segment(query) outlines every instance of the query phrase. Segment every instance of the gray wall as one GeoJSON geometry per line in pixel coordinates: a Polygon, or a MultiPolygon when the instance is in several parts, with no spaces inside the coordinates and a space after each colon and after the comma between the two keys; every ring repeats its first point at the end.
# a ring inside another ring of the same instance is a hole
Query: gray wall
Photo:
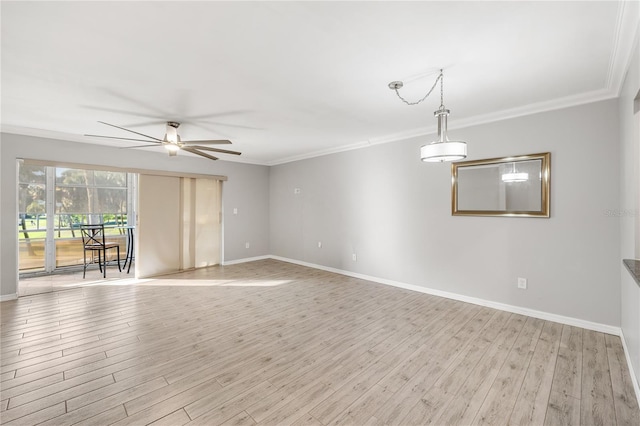
{"type": "Polygon", "coordinates": [[[31,137],[3,134],[0,149],[2,189],[0,211],[1,296],[15,293],[16,247],[14,215],[16,210],[15,159],[19,157],[71,162],[225,175],[230,179],[223,185],[225,261],[271,254],[396,281],[614,326],[620,326],[620,218],[606,213],[620,207],[619,172],[618,102],[612,100],[452,131],[451,136],[469,140],[469,160],[550,151],[552,155],[551,219],[513,218],[452,217],[450,213],[450,165],[419,162],[419,148],[429,136],[270,167],[179,157],[177,162],[165,155],[31,137]],[[517,290],[516,277],[529,279],[529,290],[517,290]]]}
{"type": "Polygon", "coordinates": [[[8,134],[0,134],[0,176],[2,190],[0,200],[0,296],[9,296],[16,293],[17,246],[16,231],[16,158],[24,158],[129,168],[223,175],[229,178],[223,185],[224,237],[224,261],[269,254],[268,228],[269,224],[269,168],[264,166],[209,160],[185,156],[169,158],[166,154],[136,150],[122,150],[103,146],[8,134]],[[238,208],[239,215],[231,214],[234,207],[238,208]],[[245,242],[251,242],[250,249],[245,249],[245,242]]]}
{"type": "Polygon", "coordinates": [[[450,165],[419,162],[419,147],[432,137],[418,138],[274,166],[270,171],[270,240],[271,254],[353,272],[613,326],[620,326],[620,241],[618,220],[605,214],[619,205],[619,157],[617,100],[611,100],[452,131],[450,137],[468,140],[469,160],[551,151],[551,218],[452,217],[450,211],[450,165]],[[517,277],[528,278],[528,290],[517,289],[517,277]],[[358,255],[356,263],[351,259],[354,252],[358,255]],[[294,194],[294,188],[300,188],[300,195],[294,194]]]}
{"type": "MultiPolygon", "coordinates": [[[[613,212],[620,225],[620,249],[621,259],[640,259],[640,112],[634,114],[633,105],[634,99],[640,89],[640,45],[637,38],[635,48],[619,100],[620,118],[620,138],[621,142],[620,159],[620,172],[619,176],[621,196],[620,203],[617,209],[613,212]]],[[[637,382],[640,382],[640,288],[623,266],[619,263],[621,271],[621,326],[637,382]]]]}

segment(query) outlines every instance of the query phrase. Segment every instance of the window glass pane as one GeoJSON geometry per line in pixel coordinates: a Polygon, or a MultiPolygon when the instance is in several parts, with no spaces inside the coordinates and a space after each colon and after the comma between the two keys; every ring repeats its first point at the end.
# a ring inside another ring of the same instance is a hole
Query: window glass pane
{"type": "Polygon", "coordinates": [[[37,166],[19,165],[18,188],[18,212],[17,227],[19,255],[19,267],[20,271],[28,270],[32,271],[45,269],[45,243],[47,219],[46,214],[46,176],[45,167],[37,166]]]}
{"type": "Polygon", "coordinates": [[[29,270],[31,271],[44,269],[45,262],[44,258],[45,240],[44,238],[33,239],[31,238],[27,239],[21,238],[19,240],[19,268],[21,272],[29,270]]]}
{"type": "Polygon", "coordinates": [[[56,214],[54,220],[54,238],[58,239],[73,238],[80,238],[81,234],[79,228],[81,223],[84,223],[84,215],[66,214],[56,214]]]}
{"type": "Polygon", "coordinates": [[[47,218],[46,214],[28,215],[20,215],[18,221],[18,229],[20,238],[29,238],[40,237],[44,238],[46,230],[47,224],[47,218]]]}
{"type": "Polygon", "coordinates": [[[96,197],[98,201],[93,211],[97,213],[107,213],[111,214],[122,213],[126,213],[127,203],[127,192],[126,188],[96,188],[96,197]]]}
{"type": "Polygon", "coordinates": [[[45,166],[36,166],[20,164],[19,169],[19,183],[33,183],[46,184],[46,179],[45,166]]]}
{"type": "Polygon", "coordinates": [[[94,171],[90,170],[75,169],[61,168],[56,168],[56,183],[58,186],[65,185],[72,185],[94,186],[94,171]]]}
{"type": "Polygon", "coordinates": [[[96,202],[95,197],[95,189],[88,187],[66,187],[56,187],[56,213],[79,214],[83,214],[91,211],[96,202]]]}
{"type": "Polygon", "coordinates": [[[45,184],[38,184],[20,183],[18,191],[19,206],[18,207],[20,214],[27,214],[31,215],[40,214],[44,214],[46,209],[45,198],[45,184]]]}
{"type": "Polygon", "coordinates": [[[47,218],[46,213],[46,167],[20,164],[19,168],[18,185],[18,208],[19,212],[17,226],[18,232],[19,266],[20,271],[32,271],[45,269],[45,242],[47,218]]]}
{"type": "Polygon", "coordinates": [[[94,171],[95,184],[96,186],[111,187],[126,187],[127,183],[126,173],[121,172],[101,171],[94,171]]]}

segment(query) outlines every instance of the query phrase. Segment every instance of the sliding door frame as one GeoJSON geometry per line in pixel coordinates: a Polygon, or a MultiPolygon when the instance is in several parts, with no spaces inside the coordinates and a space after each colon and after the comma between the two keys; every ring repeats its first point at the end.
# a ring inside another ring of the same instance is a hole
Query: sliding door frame
{"type": "MultiPolygon", "coordinates": [[[[19,185],[19,172],[21,165],[33,165],[46,166],[45,210],[47,215],[52,220],[47,220],[45,241],[44,272],[51,273],[56,270],[55,235],[55,187],[56,183],[55,168],[88,169],[86,170],[124,172],[128,174],[127,183],[128,188],[127,203],[127,215],[129,223],[137,224],[138,219],[137,204],[138,185],[136,177],[140,174],[147,174],[164,176],[198,178],[212,179],[220,181],[220,200],[222,204],[222,182],[228,180],[227,176],[208,174],[165,171],[139,168],[124,168],[98,164],[65,162],[24,158],[16,158],[16,184],[19,185]]],[[[223,242],[224,224],[220,219],[220,265],[224,261],[224,246],[223,242]]],[[[17,282],[19,283],[20,269],[19,263],[20,255],[20,244],[17,240],[16,249],[16,262],[15,266],[17,282]]],[[[19,191],[16,187],[15,219],[19,216],[19,191]]],[[[16,232],[16,239],[19,240],[19,234],[16,232]]],[[[221,205],[221,216],[223,210],[221,205]]]]}

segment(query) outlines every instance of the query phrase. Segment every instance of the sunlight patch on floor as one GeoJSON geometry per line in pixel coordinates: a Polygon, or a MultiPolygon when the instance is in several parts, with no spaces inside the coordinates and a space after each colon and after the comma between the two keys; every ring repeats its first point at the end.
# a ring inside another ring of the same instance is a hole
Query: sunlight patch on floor
{"type": "Polygon", "coordinates": [[[77,276],[69,275],[67,282],[64,278],[64,274],[59,274],[54,277],[48,276],[33,278],[23,281],[23,296],[34,294],[85,287],[112,286],[144,286],[167,287],[175,286],[180,287],[274,287],[294,283],[292,279],[263,279],[243,278],[235,279],[231,278],[223,279],[198,279],[192,276],[188,271],[189,276],[181,277],[179,275],[137,279],[132,277],[122,278],[88,278],[80,281],[77,276]]]}

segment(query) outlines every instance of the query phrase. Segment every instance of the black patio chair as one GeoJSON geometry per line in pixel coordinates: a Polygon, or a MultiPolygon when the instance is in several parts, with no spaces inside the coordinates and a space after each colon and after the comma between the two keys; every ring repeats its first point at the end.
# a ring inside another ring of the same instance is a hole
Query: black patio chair
{"type": "Polygon", "coordinates": [[[120,260],[120,249],[118,243],[110,242],[105,242],[104,228],[104,224],[95,224],[91,225],[81,225],[80,228],[82,236],[84,250],[83,251],[84,258],[83,279],[85,278],[87,265],[95,262],[95,252],[97,252],[99,269],[103,273],[103,277],[106,278],[106,268],[107,250],[113,249],[117,249],[117,262],[119,271],[121,271],[120,260]],[[91,252],[91,261],[87,264],[87,251],[91,252]],[[103,259],[104,261],[104,269],[103,266],[103,259]]]}

